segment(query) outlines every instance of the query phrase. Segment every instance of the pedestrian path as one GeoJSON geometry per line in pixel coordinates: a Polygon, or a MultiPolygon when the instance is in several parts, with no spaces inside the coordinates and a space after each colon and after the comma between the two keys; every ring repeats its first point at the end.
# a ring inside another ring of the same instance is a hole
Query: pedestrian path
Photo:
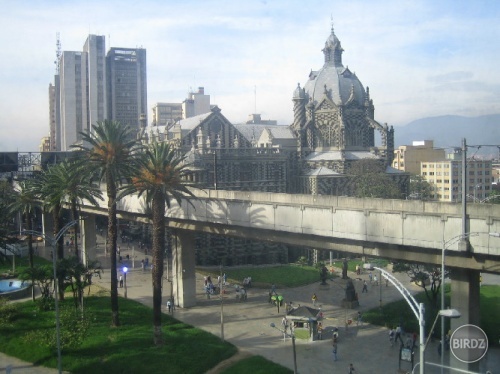
{"type": "MultiPolygon", "coordinates": [[[[351,325],[346,331],[345,320],[350,318],[354,320],[358,310],[365,311],[401,299],[399,292],[391,285],[384,284],[376,286],[368,282],[368,292],[362,293],[363,280],[370,281],[366,272],[359,276],[353,273],[349,273],[359,297],[360,306],[356,309],[346,309],[341,307],[341,300],[345,297],[344,282],[337,278],[328,280],[325,286],[319,282],[301,287],[277,290],[287,302],[292,301],[294,305],[312,306],[311,295],[317,293],[317,304],[324,314],[324,340],[311,342],[307,340],[296,339],[296,349],[298,372],[302,374],[323,374],[329,372],[347,372],[348,364],[353,363],[357,373],[366,374],[370,373],[377,374],[404,373],[410,369],[409,363],[403,363],[399,372],[398,347],[389,345],[388,328],[365,324],[359,326],[351,325]],[[340,331],[338,347],[338,360],[334,363],[330,335],[333,327],[338,327],[340,331]]],[[[268,289],[248,288],[248,300],[243,302],[237,300],[233,289],[229,288],[222,301],[218,295],[207,299],[204,289],[203,278],[204,274],[198,272],[196,283],[197,306],[190,308],[175,308],[172,313],[175,318],[218,336],[224,331],[224,338],[239,348],[241,358],[250,355],[259,355],[293,370],[293,350],[291,339],[284,339],[280,332],[270,327],[271,322],[279,327],[284,313],[284,307],[279,311],[268,302],[268,289]]],[[[121,252],[123,258],[136,256],[133,262],[124,260],[122,264],[130,268],[127,274],[127,297],[152,307],[152,282],[150,270],[141,270],[141,260],[147,256],[142,252],[122,245],[121,252]]],[[[54,374],[57,370],[37,367],[0,353],[0,373],[12,364],[12,373],[43,374],[54,374]]],[[[487,357],[481,361],[481,373],[491,370],[493,374],[500,366],[500,349],[491,347],[487,357]]],[[[100,252],[99,258],[105,270],[103,277],[96,280],[95,284],[106,289],[110,288],[109,257],[100,252]]],[[[426,351],[426,361],[440,362],[437,350],[437,343],[431,342],[426,351]]],[[[404,274],[397,274],[398,279],[413,293],[422,290],[410,282],[404,274]]],[[[170,285],[165,279],[163,298],[166,312],[166,301],[170,294],[170,285]]],[[[441,373],[440,369],[427,367],[426,374],[441,373]]],[[[125,288],[119,288],[119,295],[124,296],[125,288]]],[[[418,362],[418,348],[414,358],[418,362]]],[[[449,351],[444,358],[447,363],[449,351]]],[[[218,370],[209,373],[216,374],[218,370]]]]}

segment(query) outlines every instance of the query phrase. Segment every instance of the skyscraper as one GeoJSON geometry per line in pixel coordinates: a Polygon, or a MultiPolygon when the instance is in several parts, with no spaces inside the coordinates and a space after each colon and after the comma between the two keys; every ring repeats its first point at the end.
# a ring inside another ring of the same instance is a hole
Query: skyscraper
{"type": "Polygon", "coordinates": [[[53,85],[49,85],[49,106],[51,122],[51,144],[54,144],[54,150],[63,151],[70,150],[71,145],[81,141],[80,133],[88,131],[97,123],[106,119],[115,120],[138,131],[147,124],[147,94],[146,49],[116,48],[111,48],[106,57],[105,42],[105,36],[89,35],[81,51],[58,51],[57,70],[53,85]]]}
{"type": "Polygon", "coordinates": [[[138,132],[147,125],[147,97],[146,50],[141,48],[137,49],[125,48],[110,48],[107,54],[106,60],[107,64],[107,88],[108,118],[119,122],[123,125],[129,126],[133,129],[138,132]]]}
{"type": "Polygon", "coordinates": [[[80,132],[90,130],[92,125],[107,118],[107,111],[105,90],[106,86],[105,53],[105,36],[89,35],[84,45],[82,52],[74,51],[62,51],[58,57],[58,73],[55,77],[53,89],[49,89],[49,95],[53,96],[50,100],[53,104],[50,109],[55,123],[55,131],[51,131],[51,143],[55,144],[55,149],[59,151],[68,151],[71,145],[81,140],[80,132]]]}

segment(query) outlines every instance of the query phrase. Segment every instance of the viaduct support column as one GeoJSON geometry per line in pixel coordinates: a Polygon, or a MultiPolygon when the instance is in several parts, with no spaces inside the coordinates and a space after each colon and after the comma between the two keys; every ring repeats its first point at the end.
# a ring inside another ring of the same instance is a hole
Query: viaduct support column
{"type": "Polygon", "coordinates": [[[97,260],[96,241],[96,230],[95,215],[91,214],[80,219],[79,225],[80,225],[82,256],[82,260],[83,264],[87,265],[89,261],[97,260]]]}
{"type": "MultiPolygon", "coordinates": [[[[451,306],[456,309],[461,313],[461,317],[457,319],[451,319],[451,328],[452,332],[457,328],[466,324],[471,324],[479,326],[480,318],[480,275],[479,271],[473,270],[452,268],[450,273],[451,275],[451,306]]],[[[450,353],[450,366],[461,369],[478,372],[479,367],[478,362],[470,364],[464,363],[458,360],[450,353]]]]}
{"type": "Polygon", "coordinates": [[[176,305],[183,308],[195,306],[196,304],[196,290],[195,267],[195,239],[193,234],[187,231],[177,230],[174,234],[173,244],[172,267],[172,276],[174,296],[174,301],[176,305]]]}

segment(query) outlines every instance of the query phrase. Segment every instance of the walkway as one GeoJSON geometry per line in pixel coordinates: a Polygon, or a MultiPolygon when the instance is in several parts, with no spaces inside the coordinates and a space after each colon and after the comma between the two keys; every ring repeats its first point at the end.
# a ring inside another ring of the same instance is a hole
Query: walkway
{"type": "MultiPolygon", "coordinates": [[[[326,331],[324,340],[312,342],[296,339],[297,363],[299,373],[322,374],[333,371],[347,372],[348,363],[353,363],[357,373],[366,374],[383,374],[398,373],[398,348],[389,346],[388,329],[367,324],[358,327],[353,325],[346,332],[343,327],[346,316],[354,316],[358,310],[347,310],[339,307],[340,301],[344,296],[341,279],[329,280],[327,287],[317,283],[298,288],[277,290],[288,301],[298,304],[311,306],[311,295],[315,292],[326,319],[323,323],[326,331]],[[334,363],[328,331],[335,326],[341,327],[338,350],[338,361],[334,363]]],[[[283,340],[282,334],[269,326],[272,322],[280,326],[284,310],[280,308],[280,313],[267,302],[269,290],[265,289],[250,288],[248,294],[248,302],[238,302],[230,286],[223,301],[224,337],[240,349],[243,357],[248,354],[259,355],[285,366],[293,370],[292,344],[290,339],[283,340]]],[[[173,314],[175,318],[219,336],[221,332],[221,302],[218,296],[207,299],[203,289],[203,274],[197,274],[197,307],[185,309],[175,309],[173,314]]],[[[135,250],[136,257],[135,268],[130,269],[127,276],[127,296],[133,299],[152,307],[152,293],[151,272],[140,269],[140,261],[145,255],[135,250]]],[[[385,304],[402,298],[392,285],[377,287],[370,285],[368,293],[361,293],[362,283],[354,274],[350,273],[360,298],[360,310],[364,311],[380,305],[380,301],[385,304]]],[[[56,370],[36,367],[16,359],[0,354],[0,373],[10,364],[13,368],[12,373],[43,374],[56,373],[56,370]]],[[[483,373],[488,369],[496,372],[500,366],[500,349],[491,347],[488,355],[481,362],[481,369],[483,373]]],[[[439,362],[436,343],[430,343],[426,353],[426,361],[439,362]]],[[[110,285],[109,270],[106,270],[101,280],[96,280],[96,284],[108,289],[110,285]]],[[[397,275],[413,293],[419,290],[402,275],[397,275]]],[[[164,283],[164,301],[170,294],[169,283],[164,283]]],[[[123,256],[132,255],[132,251],[121,244],[123,256]]],[[[102,264],[109,269],[109,259],[101,255],[102,264]]],[[[426,369],[427,374],[437,373],[441,371],[430,367],[426,369]]],[[[410,365],[403,362],[402,369],[408,370],[410,365]]],[[[119,292],[122,297],[125,288],[119,288],[119,292]]],[[[365,272],[360,278],[369,280],[365,272]]],[[[415,359],[418,361],[418,350],[415,359]]]]}

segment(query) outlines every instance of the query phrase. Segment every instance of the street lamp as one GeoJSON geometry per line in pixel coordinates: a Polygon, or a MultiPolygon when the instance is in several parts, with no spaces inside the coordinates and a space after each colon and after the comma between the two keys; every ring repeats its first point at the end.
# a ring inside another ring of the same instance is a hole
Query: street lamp
{"type": "Polygon", "coordinates": [[[270,327],[277,329],[279,331],[285,335],[283,336],[290,337],[292,340],[293,353],[294,367],[294,374],[298,374],[297,367],[296,354],[295,337],[294,333],[289,334],[286,331],[279,328],[273,323],[270,323],[270,327]]]}
{"type": "Polygon", "coordinates": [[[124,275],[124,297],[126,300],[127,296],[127,273],[128,269],[127,267],[123,267],[123,270],[122,268],[124,275]]]}
{"type": "MultiPolygon", "coordinates": [[[[419,363],[420,367],[420,373],[424,373],[425,369],[425,361],[424,363],[425,355],[425,351],[429,341],[431,337],[436,323],[439,317],[444,318],[458,318],[462,315],[458,310],[454,309],[443,309],[438,312],[429,333],[424,345],[420,347],[421,351],[420,355],[422,360],[412,369],[412,374],[419,363]]],[[[444,351],[444,346],[441,346],[442,358],[444,351]]],[[[441,365],[441,369],[443,369],[445,365],[441,365]]],[[[422,342],[422,337],[421,340],[422,342]]]]}
{"type": "MultiPolygon", "coordinates": [[[[446,241],[443,241],[441,265],[441,311],[445,310],[445,252],[451,245],[455,244],[460,241],[473,236],[477,236],[481,234],[487,234],[493,237],[500,237],[500,233],[494,232],[487,233],[477,232],[470,232],[462,235],[456,236],[446,241]]],[[[441,372],[443,372],[444,362],[444,348],[445,332],[444,321],[445,315],[441,314],[441,372]]]]}
{"type": "Polygon", "coordinates": [[[57,255],[56,249],[56,245],[67,230],[73,226],[78,223],[78,220],[73,220],[68,223],[56,234],[54,238],[50,238],[43,233],[31,230],[25,231],[23,232],[29,235],[29,234],[33,234],[41,236],[50,243],[51,247],[53,248],[52,253],[53,268],[54,286],[54,294],[56,322],[56,340],[58,360],[58,373],[61,374],[62,372],[61,346],[60,341],[60,320],[59,313],[58,290],[57,288],[58,284],[57,280],[56,263],[56,259],[57,255]]]}

